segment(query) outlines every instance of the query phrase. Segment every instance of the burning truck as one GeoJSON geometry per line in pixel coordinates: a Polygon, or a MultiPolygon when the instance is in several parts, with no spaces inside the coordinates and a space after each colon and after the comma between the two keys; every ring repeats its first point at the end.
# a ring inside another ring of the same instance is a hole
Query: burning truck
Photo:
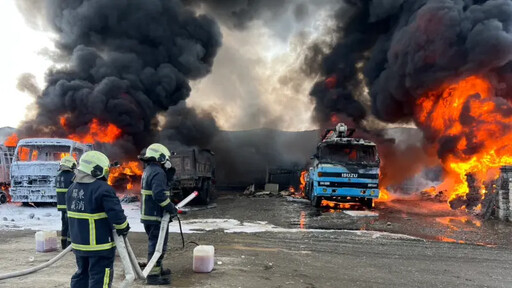
{"type": "Polygon", "coordinates": [[[10,192],[13,202],[21,202],[25,203],[34,202],[47,202],[51,203],[56,202],[56,197],[55,178],[58,172],[59,164],[60,160],[64,157],[70,155],[77,159],[84,153],[92,149],[92,145],[86,145],[69,139],[47,138],[27,138],[19,141],[15,150],[10,169],[10,192]]]}
{"type": "Polygon", "coordinates": [[[329,128],[324,135],[323,140],[317,145],[317,152],[312,158],[314,161],[312,167],[309,168],[309,172],[304,174],[305,182],[305,196],[310,199],[313,206],[320,207],[323,200],[335,200],[341,202],[349,202],[358,201],[365,205],[370,210],[373,206],[373,200],[379,198],[379,169],[380,161],[377,152],[376,144],[368,140],[352,138],[355,129],[348,129],[345,124],[339,123],[334,130],[329,128]]]}

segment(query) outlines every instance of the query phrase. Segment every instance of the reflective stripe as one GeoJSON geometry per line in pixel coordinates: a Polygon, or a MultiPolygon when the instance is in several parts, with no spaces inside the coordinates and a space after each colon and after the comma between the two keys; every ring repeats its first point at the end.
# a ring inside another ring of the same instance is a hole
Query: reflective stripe
{"type": "Polygon", "coordinates": [[[128,226],[128,222],[127,220],[122,224],[118,225],[114,224],[113,225],[115,229],[123,229],[127,227],[128,226]]]}
{"type": "Polygon", "coordinates": [[[73,249],[83,251],[92,251],[107,250],[112,248],[115,247],[115,243],[113,242],[111,242],[109,243],[97,245],[85,245],[73,243],[71,244],[73,249]]]}
{"type": "Polygon", "coordinates": [[[66,188],[56,188],[56,192],[59,193],[65,193],[69,190],[66,188]]]}
{"type": "Polygon", "coordinates": [[[161,203],[158,204],[162,207],[163,207],[170,203],[170,199],[168,197],[166,200],[161,203]]]}
{"type": "Polygon", "coordinates": [[[85,245],[75,244],[73,245],[77,245],[91,247],[93,248],[85,248],[88,249],[92,249],[90,250],[81,249],[77,248],[77,250],[91,251],[108,249],[109,248],[101,249],[94,249],[94,247],[98,247],[104,245],[109,245],[113,243],[111,243],[96,245],[96,232],[95,221],[100,219],[104,219],[108,217],[106,213],[104,212],[97,213],[93,214],[87,213],[81,213],[70,211],[67,212],[69,218],[81,219],[88,220],[89,224],[89,231],[90,237],[89,241],[90,245],[85,245]]]}
{"type": "Polygon", "coordinates": [[[161,221],[161,217],[153,216],[141,215],[141,220],[157,221],[161,221]]]}
{"type": "Polygon", "coordinates": [[[96,244],[96,236],[95,232],[96,232],[95,224],[95,220],[94,219],[90,219],[88,220],[89,222],[90,235],[90,239],[89,241],[90,245],[95,246],[96,244]]]}
{"type": "Polygon", "coordinates": [[[67,209],[67,206],[65,205],[57,205],[57,209],[67,209]]]}
{"type": "MultiPolygon", "coordinates": [[[[153,192],[150,190],[146,190],[142,189],[141,192],[142,196],[143,195],[153,196],[153,192]]],[[[164,191],[164,193],[168,196],[170,196],[170,191],[164,191]]]]}
{"type": "Polygon", "coordinates": [[[104,281],[103,288],[109,288],[110,276],[110,268],[106,268],[105,271],[104,281]]]}
{"type": "Polygon", "coordinates": [[[93,214],[87,213],[82,213],[70,211],[68,211],[68,217],[79,219],[96,219],[94,220],[100,219],[107,218],[107,214],[104,212],[97,213],[93,214]]]}

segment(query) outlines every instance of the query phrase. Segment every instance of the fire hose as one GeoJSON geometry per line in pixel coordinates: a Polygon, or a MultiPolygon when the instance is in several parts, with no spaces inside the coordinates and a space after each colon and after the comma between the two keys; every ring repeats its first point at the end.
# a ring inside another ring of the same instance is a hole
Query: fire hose
{"type": "MultiPolygon", "coordinates": [[[[155,253],[147,265],[144,271],[142,271],[138,264],[136,257],[126,237],[119,237],[115,231],[113,233],[114,238],[125,272],[125,280],[122,282],[121,287],[130,287],[135,279],[145,279],[162,253],[163,244],[165,238],[165,234],[170,221],[170,214],[165,213],[161,223],[160,232],[155,253]]],[[[56,256],[48,261],[37,266],[25,270],[3,274],[0,275],[0,280],[2,280],[27,275],[43,269],[52,265],[63,257],[72,250],[72,246],[70,245],[56,256]]],[[[175,206],[178,209],[187,204],[199,194],[195,191],[175,206]]]]}
{"type": "Polygon", "coordinates": [[[59,260],[69,252],[73,249],[69,245],[66,249],[61,252],[56,256],[48,261],[37,266],[24,270],[0,275],[0,280],[4,280],[7,279],[26,275],[40,270],[52,265],[53,264],[59,260]]]}

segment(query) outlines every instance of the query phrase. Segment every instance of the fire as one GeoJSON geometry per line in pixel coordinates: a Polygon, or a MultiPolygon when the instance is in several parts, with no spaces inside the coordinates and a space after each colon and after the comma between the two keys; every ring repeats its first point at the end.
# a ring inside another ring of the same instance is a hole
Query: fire
{"type": "Polygon", "coordinates": [[[304,194],[306,183],[306,176],[307,170],[306,172],[305,170],[301,172],[300,179],[300,187],[299,187],[301,192],[304,194]]]}
{"type": "MultiPolygon", "coordinates": [[[[68,138],[75,141],[87,144],[100,143],[113,143],[121,136],[122,132],[118,127],[111,123],[102,123],[97,119],[93,119],[91,123],[89,123],[89,130],[86,134],[81,133],[69,135],[68,138]]],[[[61,116],[60,119],[60,123],[62,127],[67,128],[67,120],[65,116],[61,116]]]]}
{"type": "Polygon", "coordinates": [[[12,133],[4,142],[4,145],[7,147],[16,147],[19,140],[19,139],[16,133],[12,133]]]}
{"type": "Polygon", "coordinates": [[[389,191],[383,188],[380,188],[379,191],[379,198],[374,201],[380,202],[384,202],[391,201],[392,199],[391,195],[389,191]]]}
{"type": "MultiPolygon", "coordinates": [[[[450,195],[450,201],[456,199],[466,199],[469,192],[468,183],[469,176],[475,179],[474,187],[482,187],[483,182],[496,179],[499,167],[512,164],[512,116],[504,111],[512,111],[512,105],[503,99],[495,96],[491,83],[482,77],[471,76],[442,90],[429,93],[417,101],[416,119],[419,126],[425,128],[438,143],[443,141],[448,142],[452,150],[442,157],[442,163],[448,174],[444,182],[440,187],[446,189],[450,195]]],[[[482,190],[480,194],[486,193],[482,190]]]]}
{"type": "Polygon", "coordinates": [[[136,161],[131,161],[123,163],[118,167],[111,168],[108,181],[109,185],[118,186],[124,190],[129,190],[134,188],[134,182],[140,180],[140,176],[142,175],[143,171],[140,163],[136,161]]]}

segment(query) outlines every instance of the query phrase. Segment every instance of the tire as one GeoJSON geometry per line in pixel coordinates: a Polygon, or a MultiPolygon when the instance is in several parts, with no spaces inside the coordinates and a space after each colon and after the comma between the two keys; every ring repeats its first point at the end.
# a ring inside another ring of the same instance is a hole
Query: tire
{"type": "Polygon", "coordinates": [[[4,192],[0,191],[0,204],[3,204],[7,202],[7,196],[4,192]]]}
{"type": "Polygon", "coordinates": [[[211,199],[211,181],[209,180],[203,180],[202,183],[201,188],[199,192],[198,199],[198,203],[202,205],[207,205],[210,203],[211,199]]]}
{"type": "Polygon", "coordinates": [[[313,196],[311,200],[311,204],[316,208],[319,208],[321,206],[322,198],[317,196],[313,196]]]}
{"type": "Polygon", "coordinates": [[[369,210],[373,209],[373,198],[368,198],[366,199],[364,204],[367,209],[369,210]]]}

